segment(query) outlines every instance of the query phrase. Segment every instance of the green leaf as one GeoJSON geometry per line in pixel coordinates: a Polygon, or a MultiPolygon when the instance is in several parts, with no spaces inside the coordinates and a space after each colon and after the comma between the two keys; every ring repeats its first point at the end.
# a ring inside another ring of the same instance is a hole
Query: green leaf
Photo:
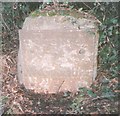
{"type": "Polygon", "coordinates": [[[116,96],[114,94],[111,90],[109,91],[103,92],[102,95],[103,96],[110,99],[116,96]]]}
{"type": "Polygon", "coordinates": [[[108,31],[112,31],[113,30],[113,26],[110,26],[108,29],[108,31]]]}
{"type": "Polygon", "coordinates": [[[78,12],[79,10],[79,12],[83,10],[83,8],[79,8],[78,12]]]}
{"type": "Polygon", "coordinates": [[[107,84],[111,81],[109,79],[105,78],[103,79],[102,80],[103,85],[104,84],[107,84]]]}
{"type": "Polygon", "coordinates": [[[62,96],[66,97],[70,95],[70,93],[71,92],[67,91],[63,93],[65,94],[62,96]]]}
{"type": "Polygon", "coordinates": [[[109,62],[114,62],[116,59],[117,61],[117,59],[116,55],[112,55],[114,56],[109,57],[109,62]]]}
{"type": "Polygon", "coordinates": [[[96,97],[97,95],[91,90],[87,90],[87,94],[91,97],[96,97]]]}
{"type": "Polygon", "coordinates": [[[116,34],[118,35],[119,33],[118,29],[115,33],[116,34]]]}
{"type": "Polygon", "coordinates": [[[69,2],[69,0],[65,0],[64,3],[64,4],[68,4],[69,2]]]}
{"type": "Polygon", "coordinates": [[[117,24],[118,22],[119,21],[115,18],[111,19],[111,21],[113,24],[117,24]]]}
{"type": "Polygon", "coordinates": [[[108,29],[108,35],[111,36],[113,35],[113,26],[110,26],[108,29]]]}

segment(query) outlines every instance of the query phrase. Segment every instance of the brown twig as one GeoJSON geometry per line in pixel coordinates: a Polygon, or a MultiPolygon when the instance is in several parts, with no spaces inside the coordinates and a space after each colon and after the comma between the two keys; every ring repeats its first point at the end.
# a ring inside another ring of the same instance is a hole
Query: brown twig
{"type": "Polygon", "coordinates": [[[84,5],[90,9],[92,8],[85,3],[86,2],[82,2],[84,5]]]}

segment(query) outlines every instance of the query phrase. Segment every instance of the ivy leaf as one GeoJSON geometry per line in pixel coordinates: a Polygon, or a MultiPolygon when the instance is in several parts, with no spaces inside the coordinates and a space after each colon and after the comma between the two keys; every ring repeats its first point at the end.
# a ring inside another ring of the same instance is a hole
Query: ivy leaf
{"type": "Polygon", "coordinates": [[[103,96],[109,99],[113,98],[114,97],[115,97],[114,93],[111,91],[107,92],[103,92],[102,95],[103,96]]]}
{"type": "Polygon", "coordinates": [[[87,94],[91,97],[96,97],[97,95],[91,90],[87,90],[87,94]]]}
{"type": "Polygon", "coordinates": [[[111,21],[113,24],[117,24],[118,20],[116,18],[112,18],[114,19],[111,19],[111,21]]]}

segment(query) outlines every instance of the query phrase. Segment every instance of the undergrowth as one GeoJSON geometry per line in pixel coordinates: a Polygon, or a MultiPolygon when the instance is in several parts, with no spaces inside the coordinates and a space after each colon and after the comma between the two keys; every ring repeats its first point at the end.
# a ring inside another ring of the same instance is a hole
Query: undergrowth
{"type": "MultiPolygon", "coordinates": [[[[74,98],[73,102],[70,107],[71,108],[71,112],[76,113],[83,113],[82,111],[86,105],[87,104],[85,101],[85,97],[91,98],[92,97],[91,101],[93,102],[95,100],[107,98],[111,100],[112,100],[117,97],[115,96],[118,95],[117,89],[118,91],[120,86],[117,81],[118,79],[118,71],[120,67],[118,60],[118,36],[120,35],[119,31],[118,16],[118,8],[117,3],[109,2],[105,2],[99,3],[101,2],[89,3],[89,4],[84,2],[82,3],[71,3],[67,2],[69,3],[64,3],[64,7],[68,7],[72,9],[76,9],[80,11],[83,11],[88,12],[95,15],[101,23],[99,26],[99,32],[100,38],[99,36],[98,61],[98,74],[96,78],[95,84],[91,85],[91,89],[81,88],[79,89],[79,93],[75,99],[74,98]]],[[[18,29],[21,29],[24,21],[27,16],[37,8],[36,13],[38,9],[43,9],[46,5],[47,4],[37,3],[26,3],[28,2],[20,3],[22,2],[16,3],[10,3],[4,2],[6,3],[2,3],[2,48],[3,54],[10,54],[13,50],[18,49],[18,29]]],[[[110,111],[111,114],[115,111],[110,111]]],[[[50,3],[47,5],[51,5],[50,3]]]]}

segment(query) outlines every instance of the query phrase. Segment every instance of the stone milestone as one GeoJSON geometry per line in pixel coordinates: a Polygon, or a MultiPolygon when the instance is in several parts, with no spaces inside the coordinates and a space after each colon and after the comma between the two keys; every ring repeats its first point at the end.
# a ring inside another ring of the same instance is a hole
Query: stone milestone
{"type": "Polygon", "coordinates": [[[24,85],[26,89],[34,90],[34,92],[39,93],[50,93],[48,94],[68,91],[73,92],[77,92],[80,87],[89,87],[92,83],[96,76],[97,68],[97,54],[98,40],[97,27],[95,24],[95,20],[93,20],[82,18],[77,19],[71,16],[41,16],[37,17],[33,17],[35,18],[30,17],[26,18],[26,19],[21,30],[19,30],[19,38],[20,44],[18,56],[18,77],[20,84],[24,85]]]}

